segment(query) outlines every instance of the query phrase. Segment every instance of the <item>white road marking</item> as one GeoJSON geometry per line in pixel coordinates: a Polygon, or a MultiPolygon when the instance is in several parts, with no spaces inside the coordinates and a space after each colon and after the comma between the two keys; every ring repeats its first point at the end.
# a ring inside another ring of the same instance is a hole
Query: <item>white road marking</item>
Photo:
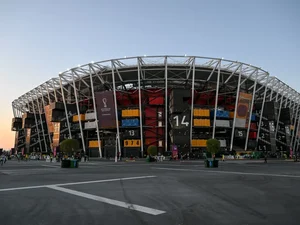
{"type": "Polygon", "coordinates": [[[56,166],[52,165],[40,165],[44,167],[55,168],[59,168],[59,165],[56,166]]]}
{"type": "Polygon", "coordinates": [[[44,188],[48,186],[46,185],[41,185],[39,186],[35,186],[21,187],[12,188],[0,189],[0,192],[13,191],[20,190],[35,189],[40,188],[44,188]]]}
{"type": "Polygon", "coordinates": [[[68,186],[73,185],[88,184],[97,183],[112,182],[117,181],[132,180],[141,179],[154,178],[157,176],[142,176],[138,177],[134,177],[120,178],[113,179],[101,180],[87,181],[81,182],[65,183],[48,185],[30,186],[11,188],[0,189],[0,192],[10,191],[21,190],[32,189],[49,187],[50,186],[68,186]]]}
{"type": "Polygon", "coordinates": [[[71,183],[57,184],[54,186],[66,186],[82,184],[89,184],[96,183],[111,182],[124,180],[128,180],[143,179],[150,178],[154,178],[157,176],[139,176],[141,177],[136,177],[120,178],[113,179],[101,180],[89,181],[77,182],[71,183]]]}
{"type": "MultiPolygon", "coordinates": [[[[44,172],[52,171],[56,171],[58,170],[47,168],[36,168],[34,169],[26,169],[10,170],[1,170],[1,173],[9,175],[29,175],[38,174],[44,172]]],[[[56,169],[58,169],[57,167],[56,169]]]]}
{"type": "Polygon", "coordinates": [[[244,175],[260,176],[264,176],[279,177],[296,178],[300,178],[300,175],[281,174],[275,174],[261,173],[257,173],[241,172],[227,171],[209,170],[204,170],[186,169],[168,168],[152,167],[152,169],[164,170],[175,171],[182,171],[199,172],[215,173],[226,174],[244,175]]]}
{"type": "Polygon", "coordinates": [[[151,208],[129,203],[124,202],[103,197],[98,196],[89,194],[82,192],[77,191],[56,186],[48,186],[48,188],[67,193],[74,195],[92,200],[101,202],[112,205],[118,206],[120,207],[129,209],[145,213],[152,215],[159,215],[167,212],[151,208]]]}

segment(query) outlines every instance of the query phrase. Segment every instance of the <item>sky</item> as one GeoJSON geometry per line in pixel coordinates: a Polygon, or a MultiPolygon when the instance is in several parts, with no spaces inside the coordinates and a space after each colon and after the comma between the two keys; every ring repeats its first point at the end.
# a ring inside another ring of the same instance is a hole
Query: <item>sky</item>
{"type": "Polygon", "coordinates": [[[297,57],[300,51],[300,1],[294,0],[254,0],[250,1],[230,0],[223,1],[212,0],[208,1],[200,0],[106,0],[87,0],[83,1],[73,0],[35,0],[20,1],[10,0],[0,0],[0,7],[0,107],[0,148],[7,149],[13,147],[15,134],[11,130],[12,109],[11,102],[18,97],[53,77],[57,77],[59,72],[85,63],[127,56],[156,55],[189,55],[213,57],[222,57],[247,63],[260,67],[282,80],[296,90],[300,91],[299,61],[297,57]]]}

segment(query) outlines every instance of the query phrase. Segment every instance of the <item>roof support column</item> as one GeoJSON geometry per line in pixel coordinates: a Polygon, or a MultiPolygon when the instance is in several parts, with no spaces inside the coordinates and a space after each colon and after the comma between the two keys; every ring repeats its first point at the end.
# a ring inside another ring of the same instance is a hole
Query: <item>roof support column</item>
{"type": "Polygon", "coordinates": [[[243,65],[241,65],[240,70],[238,81],[238,83],[236,95],[235,107],[234,114],[232,129],[231,136],[230,147],[230,151],[232,151],[233,147],[234,132],[235,130],[236,121],[237,109],[239,98],[240,86],[241,78],[243,70],[243,65]]]}
{"type": "Polygon", "coordinates": [[[115,116],[117,132],[116,139],[116,143],[115,158],[115,162],[119,161],[118,160],[118,154],[117,154],[118,152],[120,157],[121,155],[121,151],[120,134],[119,128],[118,111],[117,101],[116,92],[115,76],[114,71],[114,61],[111,61],[112,74],[113,88],[114,103],[115,111],[115,116]]]}
{"type": "Polygon", "coordinates": [[[167,85],[168,79],[168,69],[167,60],[167,56],[166,56],[164,61],[165,71],[165,151],[169,150],[168,149],[168,116],[169,118],[168,113],[168,83],[167,85]]]}
{"type": "Polygon", "coordinates": [[[255,79],[254,86],[252,94],[252,99],[250,108],[250,112],[248,122],[247,131],[245,145],[244,150],[246,151],[248,147],[248,143],[250,130],[251,124],[251,120],[253,112],[254,101],[255,99],[255,94],[257,85],[258,71],[256,71],[256,75],[255,79]]]}
{"type": "Polygon", "coordinates": [[[265,85],[264,95],[262,104],[262,108],[261,108],[259,121],[257,135],[256,141],[256,145],[258,144],[258,140],[259,138],[261,125],[263,117],[264,107],[266,99],[266,96],[268,88],[267,85],[268,87],[269,75],[268,73],[267,79],[265,85]]]}
{"type": "Polygon", "coordinates": [[[72,139],[72,137],[70,125],[69,116],[68,112],[67,105],[64,92],[62,81],[61,76],[63,75],[59,75],[60,85],[61,89],[61,93],[63,101],[65,112],[66,120],[68,128],[69,135],[69,139],[72,139]]]}
{"type": "Polygon", "coordinates": [[[72,75],[74,91],[76,105],[78,118],[79,125],[81,137],[83,152],[84,150],[84,154],[86,154],[86,149],[84,137],[82,126],[81,115],[77,93],[77,89],[76,87],[74,75],[73,71],[72,70],[72,75]]]}
{"type": "Polygon", "coordinates": [[[191,151],[192,147],[192,142],[193,134],[192,136],[193,130],[193,117],[194,105],[195,85],[195,63],[196,59],[194,56],[193,61],[193,65],[192,78],[191,99],[191,112],[190,129],[190,152],[193,152],[191,151]]]}
{"type": "Polygon", "coordinates": [[[143,159],[144,153],[144,149],[143,132],[143,127],[142,110],[142,104],[141,87],[141,67],[139,58],[137,58],[138,72],[138,87],[139,103],[139,111],[140,127],[140,132],[141,142],[140,140],[141,146],[141,156],[143,159]]]}
{"type": "Polygon", "coordinates": [[[212,138],[215,138],[215,132],[216,122],[216,118],[218,103],[219,88],[220,76],[221,65],[222,63],[222,59],[220,59],[218,69],[217,80],[217,84],[215,98],[215,103],[214,114],[213,127],[212,138]]]}
{"type": "MultiPolygon", "coordinates": [[[[38,97],[37,95],[37,100],[36,98],[39,113],[41,128],[42,128],[42,132],[44,143],[46,153],[47,151],[47,145],[46,141],[44,128],[43,123],[42,117],[41,114],[42,114],[42,110],[41,110],[38,98],[38,97]]],[[[43,122],[47,123],[46,120],[43,122]]],[[[41,150],[42,152],[42,149],[41,150]]]]}
{"type": "MultiPolygon", "coordinates": [[[[48,129],[47,128],[48,133],[49,143],[51,152],[53,152],[52,146],[52,142],[50,132],[47,121],[47,116],[45,112],[45,114],[47,127],[48,129]]],[[[42,99],[42,103],[44,110],[46,105],[45,103],[43,93],[41,89],[41,86],[39,89],[41,93],[42,99]]],[[[49,125],[51,122],[52,121],[49,121],[49,125]]]]}
{"type": "Polygon", "coordinates": [[[33,99],[31,103],[32,104],[33,110],[35,121],[37,131],[39,143],[40,149],[40,151],[42,151],[42,147],[41,140],[40,136],[39,125],[36,114],[36,110],[35,109],[33,99]]]}
{"type": "Polygon", "coordinates": [[[96,129],[98,143],[99,147],[98,145],[99,151],[99,157],[102,158],[102,153],[100,135],[98,120],[97,110],[96,105],[94,89],[93,79],[91,69],[91,67],[89,67],[89,72],[91,88],[93,103],[94,112],[96,129]]]}

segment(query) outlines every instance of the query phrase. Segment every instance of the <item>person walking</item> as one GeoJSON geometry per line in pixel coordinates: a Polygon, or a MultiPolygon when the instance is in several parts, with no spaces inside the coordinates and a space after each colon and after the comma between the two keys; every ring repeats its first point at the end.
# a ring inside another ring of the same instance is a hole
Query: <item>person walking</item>
{"type": "Polygon", "coordinates": [[[4,154],[3,153],[0,157],[0,163],[2,167],[4,163],[5,163],[6,159],[4,154]]]}
{"type": "Polygon", "coordinates": [[[265,153],[264,159],[264,163],[267,163],[267,153],[265,153]]]}

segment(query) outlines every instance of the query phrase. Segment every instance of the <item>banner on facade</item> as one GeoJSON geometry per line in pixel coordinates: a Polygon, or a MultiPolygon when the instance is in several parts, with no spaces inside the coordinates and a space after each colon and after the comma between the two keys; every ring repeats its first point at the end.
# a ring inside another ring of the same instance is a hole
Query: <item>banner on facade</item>
{"type": "Polygon", "coordinates": [[[239,98],[238,103],[236,117],[236,127],[244,128],[247,127],[250,114],[250,110],[252,98],[252,94],[251,94],[240,92],[239,94],[239,98]]]}
{"type": "Polygon", "coordinates": [[[50,107],[50,105],[48,105],[44,107],[46,121],[49,133],[53,133],[54,129],[52,121],[51,123],[52,117],[52,111],[50,107]]]}
{"type": "Polygon", "coordinates": [[[54,122],[56,123],[52,123],[54,128],[53,134],[53,138],[52,142],[53,144],[52,143],[53,148],[58,147],[60,142],[59,143],[60,139],[60,122],[54,122]]]}
{"type": "Polygon", "coordinates": [[[26,134],[26,138],[25,138],[27,150],[29,148],[30,142],[31,133],[31,129],[30,128],[25,130],[26,134]]]}
{"type": "Polygon", "coordinates": [[[103,92],[96,92],[95,95],[96,104],[99,127],[100,128],[115,128],[116,126],[116,122],[115,107],[114,100],[113,91],[105,91],[103,92]]]}

